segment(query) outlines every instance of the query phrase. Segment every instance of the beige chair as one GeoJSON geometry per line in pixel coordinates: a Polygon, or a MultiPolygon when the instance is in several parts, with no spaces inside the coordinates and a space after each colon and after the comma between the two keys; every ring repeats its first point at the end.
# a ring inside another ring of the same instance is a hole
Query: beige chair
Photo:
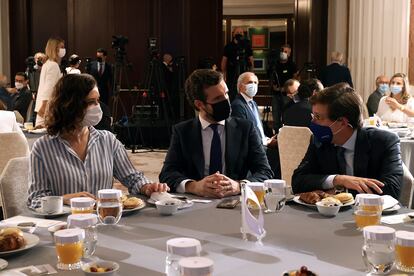
{"type": "Polygon", "coordinates": [[[402,205],[407,207],[411,209],[413,207],[413,203],[414,183],[414,179],[412,175],[409,170],[403,162],[403,183],[402,183],[400,199],[399,200],[402,205]]]}
{"type": "Polygon", "coordinates": [[[3,213],[4,219],[21,214],[26,208],[26,202],[28,190],[29,166],[29,157],[20,157],[18,158],[14,158],[9,161],[0,177],[0,193],[3,200],[3,213]]]}
{"type": "Polygon", "coordinates": [[[285,126],[280,129],[277,137],[278,143],[280,162],[282,179],[285,180],[288,186],[291,186],[291,181],[294,170],[296,169],[304,157],[310,142],[310,139],[312,134],[308,127],[303,127],[285,126]]]}
{"type": "Polygon", "coordinates": [[[18,157],[25,157],[29,156],[29,146],[27,141],[23,133],[19,132],[6,132],[4,133],[0,133],[0,174],[10,159],[18,157]]]}

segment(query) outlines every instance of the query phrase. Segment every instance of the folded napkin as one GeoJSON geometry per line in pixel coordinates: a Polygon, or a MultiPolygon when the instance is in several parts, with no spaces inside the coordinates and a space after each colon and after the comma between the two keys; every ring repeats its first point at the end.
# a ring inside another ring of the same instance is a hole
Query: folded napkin
{"type": "Polygon", "coordinates": [[[398,204],[399,204],[399,201],[391,196],[387,195],[385,195],[380,197],[384,198],[383,199],[383,210],[389,209],[393,207],[398,204]]]}
{"type": "Polygon", "coordinates": [[[414,217],[414,213],[405,213],[407,214],[402,214],[387,216],[383,216],[381,219],[381,223],[390,224],[390,225],[395,224],[399,224],[413,221],[414,219],[409,217],[409,215],[414,217]]]}
{"type": "Polygon", "coordinates": [[[49,264],[45,264],[43,265],[29,266],[25,267],[8,270],[1,272],[0,271],[0,276],[31,276],[44,275],[57,274],[57,271],[49,264]]]}
{"type": "Polygon", "coordinates": [[[18,215],[20,216],[15,216],[7,219],[0,222],[0,225],[4,224],[7,225],[16,225],[20,223],[27,222],[31,222],[35,223],[37,227],[43,228],[47,228],[62,222],[58,220],[43,219],[24,216],[22,216],[18,215]]]}

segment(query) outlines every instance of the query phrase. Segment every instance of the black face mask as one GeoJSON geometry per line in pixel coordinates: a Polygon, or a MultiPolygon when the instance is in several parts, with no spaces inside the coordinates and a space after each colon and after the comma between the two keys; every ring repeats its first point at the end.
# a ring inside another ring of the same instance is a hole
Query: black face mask
{"type": "Polygon", "coordinates": [[[241,41],[243,37],[241,34],[237,34],[236,33],[235,38],[237,41],[241,41]]]}
{"type": "Polygon", "coordinates": [[[100,64],[103,60],[102,59],[102,57],[97,57],[97,60],[100,64]]]}
{"type": "Polygon", "coordinates": [[[228,99],[225,99],[221,101],[213,104],[209,104],[212,106],[213,110],[213,114],[211,114],[207,112],[214,120],[214,121],[218,122],[226,119],[229,117],[231,112],[231,108],[230,103],[228,99]]]}

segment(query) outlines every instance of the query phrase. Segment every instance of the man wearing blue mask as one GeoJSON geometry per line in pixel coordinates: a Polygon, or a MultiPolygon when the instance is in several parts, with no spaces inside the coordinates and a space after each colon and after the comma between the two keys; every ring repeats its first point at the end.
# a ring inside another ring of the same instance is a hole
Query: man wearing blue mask
{"type": "Polygon", "coordinates": [[[366,193],[387,194],[399,199],[403,172],[400,150],[399,138],[393,133],[375,128],[362,128],[362,114],[363,107],[360,97],[344,82],[325,89],[310,98],[312,106],[313,118],[310,128],[313,133],[313,138],[303,160],[292,176],[292,187],[294,193],[308,192],[321,189],[325,190],[334,188],[347,189],[352,193],[366,193]]]}
{"type": "Polygon", "coordinates": [[[253,124],[247,120],[229,117],[231,110],[227,86],[223,79],[223,75],[219,72],[207,69],[200,69],[193,72],[186,81],[185,90],[189,104],[199,111],[199,115],[195,118],[178,124],[174,126],[170,146],[159,177],[160,181],[167,182],[172,192],[185,193],[191,193],[196,195],[217,198],[240,194],[240,181],[263,181],[272,177],[272,173],[258,135],[253,124]]]}
{"type": "Polygon", "coordinates": [[[252,122],[255,127],[260,140],[262,141],[270,165],[276,178],[280,178],[280,167],[277,146],[277,141],[276,136],[267,137],[265,133],[264,127],[267,127],[262,122],[257,104],[254,100],[258,90],[258,78],[253,72],[245,72],[239,76],[237,83],[238,94],[231,104],[232,110],[231,116],[241,118],[252,122]]]}
{"type": "Polygon", "coordinates": [[[381,98],[386,95],[389,91],[389,80],[386,76],[382,75],[381,75],[376,78],[376,89],[369,97],[367,103],[367,107],[369,115],[370,116],[372,116],[377,112],[379,103],[381,98]]]}

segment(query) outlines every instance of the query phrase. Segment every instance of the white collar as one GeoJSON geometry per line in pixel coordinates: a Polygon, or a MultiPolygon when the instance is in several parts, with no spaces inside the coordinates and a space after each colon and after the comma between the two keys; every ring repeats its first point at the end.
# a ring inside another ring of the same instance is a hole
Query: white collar
{"type": "Polygon", "coordinates": [[[254,99],[250,98],[243,93],[241,92],[239,92],[248,104],[249,102],[254,101],[252,100],[254,99]]]}
{"type": "Polygon", "coordinates": [[[351,136],[341,147],[342,147],[350,151],[354,151],[355,150],[355,146],[356,140],[357,132],[358,131],[354,130],[352,135],[351,136]]]}
{"type": "MultiPolygon", "coordinates": [[[[200,114],[199,117],[199,118],[201,125],[202,129],[204,130],[211,125],[211,123],[202,118],[200,114]]],[[[224,126],[225,124],[225,120],[223,120],[216,123],[222,125],[224,126]]]]}

